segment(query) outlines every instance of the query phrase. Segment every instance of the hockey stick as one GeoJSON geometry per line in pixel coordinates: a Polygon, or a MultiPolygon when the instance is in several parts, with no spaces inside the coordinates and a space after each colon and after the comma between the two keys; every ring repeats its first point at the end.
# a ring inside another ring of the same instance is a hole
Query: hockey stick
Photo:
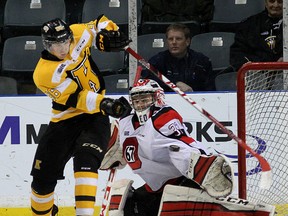
{"type": "MultiPolygon", "coordinates": [[[[110,202],[111,196],[110,191],[111,193],[111,187],[115,177],[116,173],[116,168],[111,168],[110,171],[107,184],[105,189],[104,198],[102,202],[102,204],[100,212],[100,216],[106,216],[107,212],[110,202]]],[[[113,132],[109,141],[108,148],[110,148],[117,139],[118,133],[118,124],[117,120],[114,120],[112,123],[111,128],[113,128],[111,132],[113,132]]],[[[140,73],[142,69],[140,66],[138,68],[137,66],[137,71],[136,76],[135,76],[133,85],[137,83],[137,82],[140,77],[140,73]]]]}
{"type": "MultiPolygon", "coordinates": [[[[107,211],[109,206],[111,196],[111,187],[113,182],[116,175],[116,168],[111,168],[110,171],[107,183],[104,194],[104,198],[102,202],[102,204],[100,212],[100,216],[106,216],[107,211]]],[[[111,137],[108,144],[108,148],[109,148],[114,145],[115,142],[117,142],[118,136],[118,124],[117,120],[114,120],[111,124],[111,137]]]]}
{"type": "Polygon", "coordinates": [[[111,187],[113,182],[116,174],[116,170],[117,169],[114,168],[110,169],[110,171],[107,184],[106,187],[104,195],[104,199],[103,199],[101,208],[100,212],[100,216],[106,216],[110,201],[111,195],[110,197],[111,187]]]}
{"type": "Polygon", "coordinates": [[[136,85],[137,81],[140,79],[141,75],[142,68],[143,67],[139,66],[137,68],[136,74],[134,80],[133,86],[136,85]]]}
{"type": "Polygon", "coordinates": [[[135,58],[136,58],[138,62],[155,75],[161,78],[163,82],[179,95],[196,108],[199,112],[203,114],[209,119],[218,127],[231,138],[235,140],[240,146],[249,152],[256,158],[257,158],[261,166],[262,170],[262,174],[260,183],[260,187],[264,189],[268,189],[271,185],[272,181],[272,177],[271,168],[269,164],[266,160],[265,158],[258,154],[246,144],[243,140],[236,136],[233,132],[229,130],[210,114],[189,97],[167,78],[151,65],[137,53],[132,49],[128,46],[124,48],[126,52],[127,52],[135,58]]]}

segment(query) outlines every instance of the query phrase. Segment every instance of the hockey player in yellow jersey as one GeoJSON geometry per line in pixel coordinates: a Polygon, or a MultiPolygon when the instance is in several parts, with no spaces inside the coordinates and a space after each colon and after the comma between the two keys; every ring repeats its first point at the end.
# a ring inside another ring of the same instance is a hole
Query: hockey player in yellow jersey
{"type": "Polygon", "coordinates": [[[119,51],[129,44],[127,37],[119,31],[118,26],[102,14],[95,20],[88,23],[76,24],[69,26],[62,20],[57,18],[43,24],[41,31],[44,48],[33,75],[34,82],[39,89],[52,99],[52,116],[48,127],[40,141],[34,157],[31,174],[33,178],[32,184],[31,205],[32,215],[51,216],[56,214],[58,210],[54,202],[54,191],[58,180],[64,179],[63,171],[69,159],[73,157],[73,165],[75,181],[75,203],[77,216],[92,216],[94,212],[95,199],[97,189],[98,169],[106,151],[110,134],[109,115],[116,118],[120,117],[126,112],[128,103],[124,97],[113,99],[105,97],[105,85],[104,80],[90,54],[91,47],[95,46],[102,51],[119,51]]]}

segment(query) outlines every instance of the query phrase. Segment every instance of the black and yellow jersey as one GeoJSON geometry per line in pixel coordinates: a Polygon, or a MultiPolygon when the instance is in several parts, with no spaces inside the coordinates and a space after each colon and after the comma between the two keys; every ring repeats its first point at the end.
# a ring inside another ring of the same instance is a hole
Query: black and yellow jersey
{"type": "Polygon", "coordinates": [[[105,84],[97,66],[93,61],[90,54],[90,49],[95,43],[95,39],[98,29],[118,30],[118,26],[113,22],[104,16],[99,21],[95,20],[88,23],[78,24],[74,24],[70,26],[73,33],[73,39],[70,46],[69,54],[62,61],[45,50],[43,51],[40,59],[34,71],[33,78],[36,85],[39,89],[51,98],[53,102],[52,109],[52,116],[51,121],[56,122],[76,116],[83,113],[91,113],[89,114],[100,112],[100,103],[104,97],[105,93],[105,84]]]}

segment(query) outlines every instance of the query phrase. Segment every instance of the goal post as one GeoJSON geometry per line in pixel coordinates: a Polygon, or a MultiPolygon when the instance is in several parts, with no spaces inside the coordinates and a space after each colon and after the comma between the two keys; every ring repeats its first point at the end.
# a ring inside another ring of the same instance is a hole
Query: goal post
{"type": "Polygon", "coordinates": [[[287,88],[288,84],[288,62],[266,62],[264,63],[248,63],[242,66],[238,72],[237,81],[237,114],[238,136],[259,154],[260,154],[271,164],[273,178],[272,185],[269,189],[265,190],[259,188],[259,182],[261,170],[257,160],[243,149],[239,145],[238,150],[238,186],[239,198],[246,199],[255,202],[271,204],[276,206],[277,215],[288,215],[288,92],[287,88]]]}

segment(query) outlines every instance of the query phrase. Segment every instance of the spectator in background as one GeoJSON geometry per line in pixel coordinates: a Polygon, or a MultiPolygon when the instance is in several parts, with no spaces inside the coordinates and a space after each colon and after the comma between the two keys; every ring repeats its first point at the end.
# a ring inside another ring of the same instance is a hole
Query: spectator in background
{"type": "MultiPolygon", "coordinates": [[[[189,48],[191,41],[190,29],[185,25],[180,23],[171,24],[167,29],[166,34],[168,49],[162,52],[160,52],[154,56],[150,58],[148,62],[152,65],[158,70],[166,77],[178,86],[181,90],[185,92],[200,91],[206,91],[215,90],[214,77],[212,70],[212,66],[211,62],[208,57],[201,53],[196,52],[189,48]]],[[[150,78],[156,80],[165,91],[172,91],[166,84],[153,74],[147,70],[145,70],[141,73],[142,78],[150,78]]]]}
{"type": "Polygon", "coordinates": [[[234,44],[230,47],[230,64],[236,72],[244,63],[251,62],[272,62],[283,61],[283,0],[265,0],[265,10],[259,13],[248,18],[241,22],[237,31],[235,35],[235,40],[234,44]]]}

